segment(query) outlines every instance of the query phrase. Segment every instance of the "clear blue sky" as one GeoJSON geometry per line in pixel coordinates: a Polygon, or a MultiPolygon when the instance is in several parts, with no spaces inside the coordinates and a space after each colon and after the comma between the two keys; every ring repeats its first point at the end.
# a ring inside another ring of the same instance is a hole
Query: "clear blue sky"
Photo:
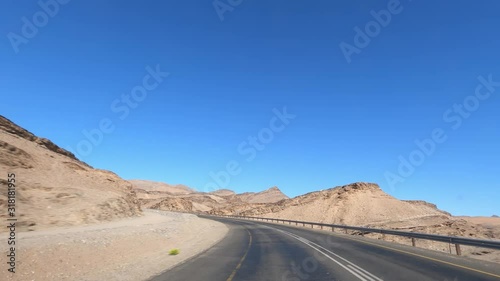
{"type": "Polygon", "coordinates": [[[244,1],[231,8],[226,0],[218,2],[222,20],[211,1],[70,1],[66,4],[48,5],[46,11],[34,1],[9,1],[0,3],[1,32],[0,59],[2,72],[0,77],[1,114],[40,136],[49,138],[59,145],[78,153],[79,158],[95,167],[112,170],[127,179],[137,178],[185,184],[206,192],[214,187],[210,172],[233,172],[226,187],[238,192],[257,191],[276,185],[290,196],[358,181],[376,182],[388,193],[398,198],[427,200],[454,214],[489,215],[500,213],[500,135],[499,124],[500,88],[497,82],[480,84],[478,76],[500,82],[500,3],[496,1],[401,1],[398,5],[389,1],[244,1]],[[414,141],[432,138],[436,128],[435,149],[421,152],[414,141]],[[94,132],[104,122],[102,141],[95,135],[94,146],[82,131],[94,132]],[[284,107],[294,117],[281,124],[272,109],[282,111],[284,107]],[[368,24],[373,36],[365,43],[356,32],[355,26],[363,30],[368,24]],[[148,67],[170,73],[168,77],[149,77],[148,67]],[[384,26],[373,24],[371,11],[385,10],[379,19],[384,26]],[[412,155],[414,171],[397,170],[412,155]],[[342,41],[351,52],[347,60],[341,48],[342,41]],[[122,95],[131,97],[132,91],[140,101],[122,100],[122,95]],[[248,142],[248,136],[257,136],[257,144],[248,142]],[[460,111],[457,106],[465,101],[469,104],[460,111]]]}

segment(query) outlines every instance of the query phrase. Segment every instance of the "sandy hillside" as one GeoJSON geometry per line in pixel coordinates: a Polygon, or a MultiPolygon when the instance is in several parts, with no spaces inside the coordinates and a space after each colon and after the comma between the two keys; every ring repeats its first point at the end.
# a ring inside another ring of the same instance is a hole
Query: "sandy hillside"
{"type": "Polygon", "coordinates": [[[288,198],[279,188],[275,187],[259,192],[250,192],[239,194],[227,189],[222,189],[207,193],[203,192],[198,192],[190,188],[184,186],[180,189],[174,189],[171,187],[179,187],[167,184],[143,180],[132,180],[133,187],[141,204],[145,208],[150,208],[162,210],[188,212],[205,212],[209,213],[217,209],[230,209],[235,206],[251,206],[255,204],[275,203],[288,198]]]}
{"type": "Polygon", "coordinates": [[[458,219],[462,219],[471,223],[475,224],[480,225],[487,228],[500,228],[500,217],[485,217],[477,216],[473,217],[469,216],[459,216],[458,219]]]}
{"type": "MultiPolygon", "coordinates": [[[[155,192],[146,192],[137,190],[137,195],[142,207],[169,211],[192,212],[208,212],[215,208],[222,206],[228,206],[232,201],[220,196],[204,193],[194,193],[183,195],[174,195],[169,193],[155,192]]],[[[237,202],[241,203],[243,202],[239,201],[237,202]]]]}
{"type": "Polygon", "coordinates": [[[188,194],[173,194],[165,192],[137,190],[138,197],[145,207],[166,210],[176,210],[186,212],[207,212],[213,214],[237,214],[251,216],[263,216],[339,224],[375,226],[383,226],[396,228],[414,226],[432,225],[450,219],[451,215],[438,209],[435,205],[422,201],[405,201],[399,200],[383,192],[378,185],[369,183],[356,183],[348,185],[310,193],[290,199],[275,186],[262,192],[236,194],[228,190],[217,191],[209,193],[195,192],[188,194]]]}
{"type": "Polygon", "coordinates": [[[352,225],[371,225],[396,223],[410,219],[415,220],[425,220],[435,218],[448,219],[450,215],[431,204],[418,201],[411,202],[399,200],[383,192],[378,185],[369,183],[356,183],[348,185],[311,193],[269,204],[254,204],[238,206],[232,206],[231,211],[220,207],[219,213],[236,212],[242,215],[266,215],[278,218],[292,218],[299,220],[352,225]]]}
{"type": "MultiPolygon", "coordinates": [[[[16,173],[16,214],[18,218],[18,231],[35,230],[58,226],[66,226],[107,221],[118,218],[134,216],[141,214],[139,203],[130,183],[122,179],[115,174],[109,171],[95,169],[76,159],[73,154],[59,147],[47,139],[37,137],[0,115],[0,168],[4,176],[0,180],[2,187],[0,197],[0,209],[6,210],[7,196],[7,173],[16,173]]],[[[3,221],[7,215],[3,211],[0,216],[3,221]]],[[[6,228],[1,228],[0,232],[6,231],[6,228]]]]}
{"type": "Polygon", "coordinates": [[[220,190],[216,190],[209,193],[211,194],[221,196],[230,196],[235,195],[237,194],[233,191],[228,189],[218,189],[220,190]]]}
{"type": "MultiPolygon", "coordinates": [[[[43,231],[20,233],[18,239],[20,246],[17,253],[20,257],[15,275],[10,273],[6,275],[4,280],[50,281],[55,280],[113,280],[120,281],[145,280],[166,270],[209,248],[225,236],[228,230],[222,223],[199,218],[194,215],[145,210],[144,216],[140,217],[127,218],[110,222],[85,226],[75,226],[68,228],[60,228],[43,231]],[[173,256],[168,254],[170,249],[180,249],[180,254],[173,256]]],[[[7,244],[1,243],[0,251],[3,255],[7,253],[7,244]]]]}
{"type": "Polygon", "coordinates": [[[196,191],[187,186],[179,184],[177,185],[172,185],[160,182],[149,181],[145,180],[127,180],[132,184],[134,189],[141,189],[145,191],[152,192],[164,192],[172,194],[188,194],[196,191]]]}
{"type": "Polygon", "coordinates": [[[290,198],[284,194],[279,188],[275,186],[268,189],[264,191],[255,193],[253,192],[249,192],[236,195],[241,201],[248,203],[275,203],[282,200],[290,198]]]}
{"type": "MultiPolygon", "coordinates": [[[[476,229],[480,229],[484,233],[486,233],[485,237],[497,238],[495,239],[500,239],[500,217],[475,217],[461,216],[459,217],[454,217],[454,219],[460,222],[465,225],[471,226],[475,226],[476,229]]],[[[500,263],[500,252],[498,260],[500,263]]]]}

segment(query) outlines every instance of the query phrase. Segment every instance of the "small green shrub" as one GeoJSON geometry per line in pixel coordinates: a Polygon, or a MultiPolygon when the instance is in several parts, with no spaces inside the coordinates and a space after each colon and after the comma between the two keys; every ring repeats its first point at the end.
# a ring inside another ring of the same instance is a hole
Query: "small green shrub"
{"type": "Polygon", "coordinates": [[[169,251],[169,255],[178,255],[180,253],[179,249],[172,249],[169,251]]]}

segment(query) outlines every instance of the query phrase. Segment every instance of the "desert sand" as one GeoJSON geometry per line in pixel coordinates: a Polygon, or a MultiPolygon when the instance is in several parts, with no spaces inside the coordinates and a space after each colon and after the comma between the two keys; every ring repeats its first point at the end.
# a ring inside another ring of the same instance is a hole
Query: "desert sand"
{"type": "MultiPolygon", "coordinates": [[[[17,254],[19,259],[15,274],[8,274],[6,280],[35,280],[39,281],[68,280],[131,280],[145,280],[166,270],[205,250],[223,238],[227,232],[227,228],[221,223],[199,218],[195,215],[146,210],[143,216],[84,226],[76,226],[65,228],[54,228],[50,230],[19,233],[17,254]],[[180,254],[174,256],[169,254],[170,249],[180,249],[180,254]]],[[[0,248],[2,255],[7,254],[6,243],[2,243],[0,248]]]]}

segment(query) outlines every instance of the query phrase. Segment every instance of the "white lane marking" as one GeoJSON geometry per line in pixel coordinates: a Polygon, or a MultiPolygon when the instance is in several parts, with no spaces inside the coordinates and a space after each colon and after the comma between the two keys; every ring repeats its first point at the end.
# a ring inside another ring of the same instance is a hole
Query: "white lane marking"
{"type": "Polygon", "coordinates": [[[321,246],[313,242],[295,234],[280,229],[272,228],[274,227],[265,226],[267,227],[283,233],[297,240],[314,249],[318,252],[325,256],[352,274],[362,281],[383,281],[383,280],[374,275],[357,265],[344,258],[321,246]],[[330,256],[330,254],[344,261],[347,265],[342,264],[342,263],[330,256]]]}
{"type": "MultiPolygon", "coordinates": [[[[355,271],[349,268],[338,261],[319,249],[310,244],[298,239],[297,239],[306,245],[312,248],[318,252],[334,262],[340,266],[353,275],[357,277],[362,281],[372,281],[374,280],[369,280],[364,278],[355,271]]],[[[291,236],[292,237],[296,239],[295,237],[291,236]]]]}
{"type": "Polygon", "coordinates": [[[363,276],[369,280],[375,280],[369,276],[369,275],[365,273],[353,266],[349,264],[348,263],[347,267],[350,268],[355,271],[359,274],[363,276]]]}
{"type": "Polygon", "coordinates": [[[349,264],[354,267],[367,274],[376,280],[380,281],[384,281],[381,279],[369,272],[357,265],[350,261],[335,253],[313,242],[310,242],[313,244],[331,254],[335,256],[349,264]]]}
{"type": "MultiPolygon", "coordinates": [[[[348,264],[367,274],[372,278],[379,281],[383,281],[383,280],[374,275],[362,268],[356,264],[329,250],[322,246],[311,241],[306,239],[310,243],[315,246],[340,259],[344,261],[348,264]]],[[[298,237],[301,237],[297,235],[295,235],[297,234],[289,233],[298,237]]]]}
{"type": "MultiPolygon", "coordinates": [[[[355,264],[339,255],[325,248],[320,245],[309,240],[303,238],[295,234],[288,232],[290,236],[295,236],[296,239],[301,238],[299,239],[306,240],[308,244],[309,243],[327,252],[344,261],[353,267],[358,269],[359,271],[363,272],[368,275],[372,278],[379,281],[383,281],[383,280],[374,275],[355,264]]],[[[284,231],[276,229],[276,230],[284,232],[287,232],[285,231],[284,231]]]]}
{"type": "MultiPolygon", "coordinates": [[[[296,237],[300,237],[301,242],[302,242],[318,250],[319,249],[323,250],[341,259],[347,263],[347,267],[348,267],[367,278],[369,278],[366,280],[374,281],[378,281],[376,280],[382,281],[381,279],[353,263],[336,254],[325,248],[309,240],[303,238],[297,235],[292,233],[288,233],[288,235],[294,237],[295,239],[299,239],[296,237]],[[306,242],[303,241],[305,240],[306,242]]],[[[285,231],[283,231],[286,235],[285,231]]]]}

